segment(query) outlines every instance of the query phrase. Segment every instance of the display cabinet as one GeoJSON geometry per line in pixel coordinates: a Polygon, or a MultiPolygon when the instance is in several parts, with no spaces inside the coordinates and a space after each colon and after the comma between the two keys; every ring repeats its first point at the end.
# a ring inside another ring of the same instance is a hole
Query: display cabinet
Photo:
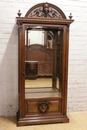
{"type": "Polygon", "coordinates": [[[18,52],[19,50],[18,56],[19,54],[18,63],[18,88],[19,86],[18,92],[19,96],[18,97],[18,103],[19,101],[17,116],[17,125],[20,126],[36,124],[56,123],[61,122],[63,123],[68,122],[69,122],[69,120],[67,116],[67,93],[68,71],[68,61],[69,39],[69,27],[72,22],[73,22],[71,14],[68,20],[65,15],[61,9],[55,5],[45,2],[47,3],[40,3],[36,5],[29,9],[24,17],[21,17],[21,13],[19,9],[18,16],[16,19],[18,27],[18,52]]]}

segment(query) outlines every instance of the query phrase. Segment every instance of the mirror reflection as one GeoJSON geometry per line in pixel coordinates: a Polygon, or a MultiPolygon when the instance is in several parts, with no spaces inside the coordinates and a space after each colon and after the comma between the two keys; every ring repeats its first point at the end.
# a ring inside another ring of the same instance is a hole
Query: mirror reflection
{"type": "Polygon", "coordinates": [[[33,30],[31,31],[32,30],[28,31],[28,37],[29,35],[28,40],[28,45],[37,44],[44,45],[44,31],[39,31],[33,30]]]}
{"type": "Polygon", "coordinates": [[[62,69],[60,67],[60,48],[60,44],[61,42],[59,37],[61,33],[58,33],[61,31],[57,31],[57,35],[55,40],[54,33],[54,32],[50,30],[34,29],[30,29],[32,30],[26,30],[25,33],[25,88],[38,88],[45,87],[58,88],[59,90],[59,72],[62,71],[58,69],[62,69]],[[58,63],[54,61],[57,59],[58,63]],[[56,55],[55,53],[56,50],[56,55]],[[55,66],[57,67],[54,67],[55,66]]]}

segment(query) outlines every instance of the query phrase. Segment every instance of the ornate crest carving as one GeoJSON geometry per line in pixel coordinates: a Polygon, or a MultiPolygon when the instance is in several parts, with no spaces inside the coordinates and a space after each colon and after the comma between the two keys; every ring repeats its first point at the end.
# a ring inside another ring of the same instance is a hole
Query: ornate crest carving
{"type": "Polygon", "coordinates": [[[56,6],[46,2],[47,3],[42,3],[35,6],[29,10],[25,16],[25,17],[38,18],[56,18],[61,19],[66,18],[66,17],[62,11],[57,7],[56,6]]]}
{"type": "Polygon", "coordinates": [[[46,113],[49,108],[49,104],[51,104],[49,102],[45,100],[43,101],[40,100],[37,104],[38,105],[38,109],[40,113],[46,113]]]}

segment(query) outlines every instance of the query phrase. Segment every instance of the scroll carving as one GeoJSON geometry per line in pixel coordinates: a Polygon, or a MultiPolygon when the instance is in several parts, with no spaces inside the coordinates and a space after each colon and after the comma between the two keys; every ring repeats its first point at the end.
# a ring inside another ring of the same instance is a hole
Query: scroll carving
{"type": "Polygon", "coordinates": [[[33,17],[31,18],[35,17],[39,18],[37,17],[42,18],[54,18],[63,19],[61,14],[54,8],[53,8],[50,6],[49,5],[47,2],[45,3],[41,6],[36,8],[29,13],[28,17],[33,17]]]}

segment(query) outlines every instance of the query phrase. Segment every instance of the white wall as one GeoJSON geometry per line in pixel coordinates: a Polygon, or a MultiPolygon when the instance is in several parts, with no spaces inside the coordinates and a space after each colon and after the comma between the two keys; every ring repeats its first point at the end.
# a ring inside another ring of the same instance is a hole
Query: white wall
{"type": "Polygon", "coordinates": [[[67,17],[68,18],[70,12],[71,12],[75,21],[71,24],[70,29],[70,36],[69,65],[69,69],[68,96],[68,111],[83,111],[87,110],[87,59],[87,0],[69,0],[63,1],[65,0],[56,0],[58,1],[49,0],[46,1],[42,0],[0,0],[0,116],[9,116],[16,115],[16,114],[18,107],[18,56],[18,50],[17,31],[16,18],[18,10],[20,9],[22,13],[22,16],[24,16],[28,9],[34,5],[40,2],[48,2],[54,4],[63,10],[63,11],[67,17]]]}

